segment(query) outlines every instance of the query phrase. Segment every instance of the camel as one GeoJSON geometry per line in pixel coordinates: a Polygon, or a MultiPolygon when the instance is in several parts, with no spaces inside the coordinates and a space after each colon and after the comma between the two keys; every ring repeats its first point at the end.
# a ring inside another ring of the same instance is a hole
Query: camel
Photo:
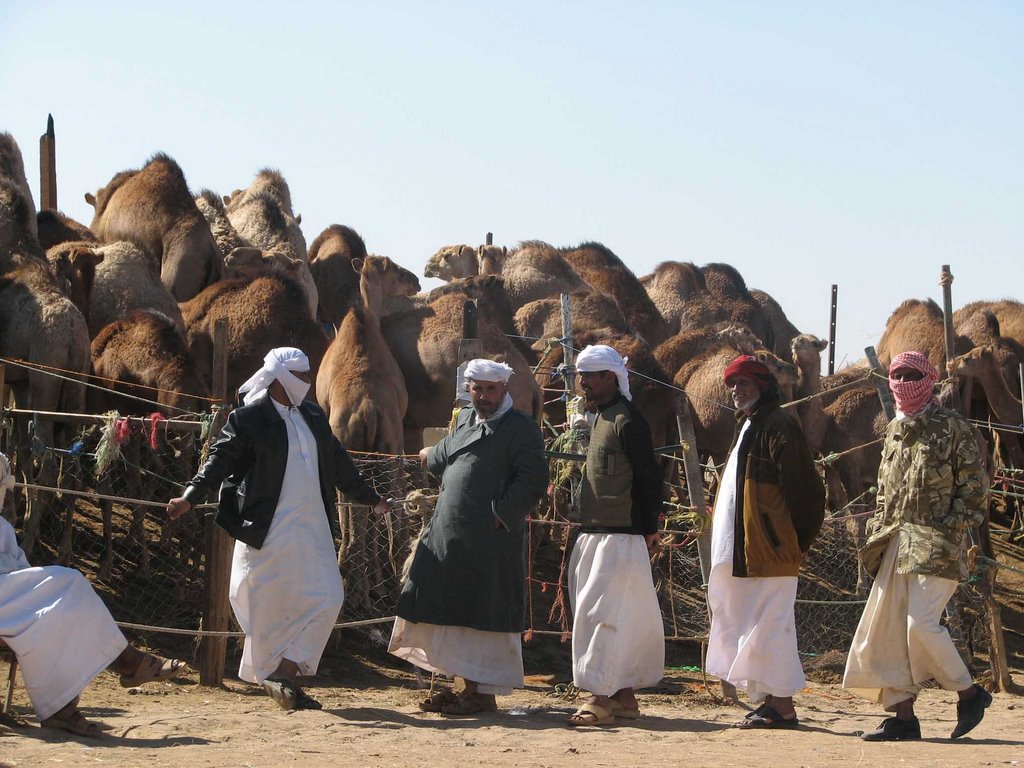
{"type": "Polygon", "coordinates": [[[580,277],[594,290],[612,296],[628,321],[652,347],[656,346],[668,336],[666,324],[654,303],[635,276],[613,252],[600,243],[588,242],[573,248],[561,248],[559,252],[580,277]]]}
{"type": "Polygon", "coordinates": [[[86,242],[99,243],[98,238],[84,225],[67,216],[61,212],[52,210],[45,210],[37,213],[38,236],[41,247],[46,250],[66,242],[86,242]]]}
{"type": "Polygon", "coordinates": [[[819,393],[821,389],[821,354],[827,346],[828,342],[810,334],[799,334],[791,340],[791,359],[797,370],[797,383],[794,393],[795,400],[805,400],[796,406],[800,421],[812,452],[821,452],[827,427],[827,419],[819,393]]]}
{"type": "Polygon", "coordinates": [[[220,317],[228,321],[228,392],[233,393],[253,372],[261,367],[265,356],[271,349],[281,346],[294,346],[304,351],[310,359],[311,373],[314,377],[328,343],[328,337],[309,312],[306,292],[297,281],[282,272],[266,271],[247,278],[222,280],[208,287],[192,299],[180,305],[186,329],[186,338],[200,375],[207,382],[211,381],[214,325],[220,317]]]}
{"type": "Polygon", "coordinates": [[[103,259],[103,255],[96,252],[91,244],[68,243],[55,246],[49,249],[46,255],[57,283],[63,292],[79,309],[84,316],[88,318],[97,266],[103,259]]]}
{"type": "Polygon", "coordinates": [[[228,218],[224,202],[222,198],[208,189],[203,189],[195,198],[196,205],[206,220],[223,259],[236,248],[253,245],[241,237],[228,218]]]}
{"type": "Polygon", "coordinates": [[[761,340],[761,347],[772,351],[778,356],[788,358],[790,354],[788,342],[780,347],[775,342],[773,330],[763,310],[748,290],[742,277],[736,269],[727,264],[713,263],[700,268],[704,283],[704,290],[694,294],[683,304],[678,318],[680,331],[697,330],[719,322],[728,321],[745,325],[761,340]]]}
{"type": "Polygon", "coordinates": [[[37,239],[31,228],[35,223],[35,213],[30,199],[25,197],[18,185],[11,180],[0,176],[0,274],[12,267],[15,262],[30,258],[44,258],[37,239]]]}
{"type": "MultiPolygon", "coordinates": [[[[955,327],[961,318],[966,318],[977,312],[986,310],[991,312],[997,319],[1000,330],[1000,334],[1004,339],[1011,340],[1017,345],[1018,351],[1024,347],[1024,302],[1008,299],[998,301],[982,301],[969,304],[955,311],[953,317],[955,327]]],[[[1020,362],[1024,362],[1023,356],[1020,362]]]]}
{"type": "MultiPolygon", "coordinates": [[[[89,339],[85,319],[78,308],[63,294],[45,260],[36,253],[20,258],[14,253],[11,261],[17,265],[0,276],[0,357],[28,362],[48,369],[7,366],[6,381],[11,387],[16,405],[20,409],[72,413],[82,412],[84,405],[84,384],[74,378],[89,372],[89,339]],[[63,378],[53,375],[53,371],[63,372],[63,378]]],[[[28,554],[32,552],[40,530],[41,518],[49,505],[33,494],[24,518],[23,547],[28,554]]],[[[27,478],[31,476],[32,459],[27,421],[18,420],[18,466],[27,478]]],[[[56,430],[53,421],[39,420],[33,436],[49,449],[68,441],[62,430],[56,430]]],[[[57,459],[49,450],[40,458],[34,482],[43,486],[54,486],[57,475],[57,459]]],[[[66,524],[61,553],[65,558],[70,552],[71,526],[66,524]]]]}
{"type": "MultiPolygon", "coordinates": [[[[467,300],[465,294],[455,291],[443,294],[425,306],[393,313],[382,319],[381,330],[403,373],[408,390],[410,404],[404,423],[404,443],[406,451],[417,452],[422,446],[422,429],[443,426],[449,423],[456,394],[456,372],[459,364],[458,351],[462,325],[463,307],[467,300]]],[[[517,407],[539,420],[542,412],[542,397],[527,361],[505,334],[484,312],[480,312],[478,332],[483,356],[502,357],[515,371],[509,382],[509,390],[517,407]]]]}
{"type": "Polygon", "coordinates": [[[222,259],[209,227],[190,193],[183,173],[175,161],[163,153],[158,153],[141,170],[121,172],[95,194],[86,194],[85,199],[96,209],[90,228],[103,243],[110,243],[126,240],[139,246],[159,263],[162,282],[178,301],[186,301],[220,278],[223,270],[222,259]]]}
{"type": "Polygon", "coordinates": [[[468,245],[460,244],[443,247],[435,252],[429,259],[424,269],[424,277],[435,278],[448,282],[458,279],[463,279],[480,275],[480,266],[477,250],[468,245]]]}
{"type": "MultiPolygon", "coordinates": [[[[943,312],[933,300],[908,299],[901,303],[891,314],[876,348],[879,361],[885,370],[895,355],[907,351],[915,350],[925,354],[939,372],[941,378],[946,370],[945,337],[943,322],[943,312]]],[[[954,340],[955,354],[962,354],[970,348],[970,342],[961,337],[954,340]]]]}
{"type": "Polygon", "coordinates": [[[657,265],[652,273],[640,278],[640,282],[666,322],[666,332],[670,337],[680,332],[680,319],[683,315],[687,301],[706,289],[703,273],[693,264],[688,262],[666,261],[657,265]]]}
{"type": "Polygon", "coordinates": [[[18,188],[25,200],[31,215],[25,222],[26,229],[33,237],[38,238],[38,228],[35,220],[36,208],[29,184],[25,172],[22,154],[13,136],[5,131],[0,131],[0,178],[9,180],[18,188]]]}
{"type": "Polygon", "coordinates": [[[127,318],[133,310],[150,309],[171,318],[177,328],[184,334],[185,327],[178,304],[160,279],[159,267],[155,259],[130,242],[121,241],[104,245],[81,242],[63,243],[50,249],[50,255],[66,252],[91,252],[96,263],[86,316],[90,337],[94,338],[101,328],[113,322],[127,318]]]}
{"type": "Polygon", "coordinates": [[[315,317],[319,306],[317,288],[307,262],[302,259],[292,257],[281,251],[267,251],[251,247],[237,247],[226,255],[224,260],[225,278],[248,277],[263,271],[280,271],[288,274],[301,284],[306,295],[310,314],[315,317]]]}
{"type": "Polygon", "coordinates": [[[351,263],[354,259],[366,259],[367,251],[364,242],[357,232],[345,225],[333,224],[320,233],[310,246],[308,255],[310,270],[317,288],[319,300],[318,321],[338,325],[349,307],[359,301],[359,273],[352,268],[351,263]]]}
{"type": "MultiPolygon", "coordinates": [[[[977,380],[984,392],[989,407],[997,422],[1007,425],[1020,425],[1024,419],[1021,401],[1011,388],[1003,372],[1003,367],[996,348],[990,345],[975,348],[955,359],[955,370],[960,377],[971,377],[977,380]]],[[[1005,447],[1007,457],[1011,466],[1024,469],[1024,452],[1019,434],[1008,433],[1004,434],[996,431],[998,445],[1005,447]]]]}
{"type": "Polygon", "coordinates": [[[380,320],[384,313],[384,297],[388,295],[408,295],[419,291],[419,283],[414,275],[385,257],[372,255],[352,261],[352,266],[360,272],[361,304],[351,307],[343,319],[337,335],[328,348],[318,373],[315,388],[317,400],[327,414],[334,434],[345,447],[355,450],[398,455],[403,453],[403,424],[408,404],[408,394],[402,373],[380,330],[380,320]]]}
{"type": "Polygon", "coordinates": [[[749,294],[759,306],[767,322],[773,341],[772,350],[781,357],[790,349],[794,339],[800,335],[800,331],[792,324],[779,304],[771,295],[764,291],[750,288],[749,294]]]}
{"type": "MultiPolygon", "coordinates": [[[[188,350],[185,340],[174,320],[153,310],[134,310],[127,317],[104,326],[93,340],[91,347],[92,364],[100,387],[89,388],[86,400],[90,413],[103,413],[116,409],[121,415],[145,416],[156,410],[170,417],[178,417],[183,413],[197,413],[207,409],[210,394],[208,386],[196,373],[196,365],[188,350]]],[[[150,558],[144,530],[146,507],[134,507],[127,537],[139,550],[139,575],[148,574],[150,558]]],[[[109,500],[101,500],[100,505],[103,522],[104,554],[99,572],[102,579],[110,575],[113,561],[111,525],[112,508],[109,500]]],[[[139,440],[131,439],[121,447],[129,467],[142,467],[160,459],[154,452],[142,449],[139,440]]],[[[126,497],[141,498],[142,490],[138,471],[123,473],[127,484],[126,497]]],[[[109,484],[109,478],[97,478],[102,487],[109,484]]],[[[168,473],[161,465],[155,474],[162,476],[168,473]]]]}
{"type": "Polygon", "coordinates": [[[228,219],[239,235],[250,244],[264,250],[283,252],[294,258],[307,259],[306,243],[300,227],[301,219],[294,214],[289,187],[280,172],[274,169],[264,168],[258,172],[252,184],[245,190],[237,190],[225,200],[228,219]]]}
{"type": "MultiPolygon", "coordinates": [[[[628,323],[612,297],[587,290],[570,294],[570,308],[572,320],[571,341],[575,347],[579,347],[578,338],[583,333],[591,333],[603,337],[615,335],[629,335],[637,333],[628,323]]],[[[532,341],[532,349],[543,356],[547,350],[549,339],[560,339],[562,335],[561,300],[557,297],[532,301],[518,309],[514,316],[515,333],[532,341]]],[[[544,360],[546,366],[550,361],[544,360]]]]}
{"type": "Polygon", "coordinates": [[[752,354],[762,347],[762,342],[744,325],[725,320],[710,327],[680,332],[658,345],[653,352],[661,367],[672,376],[684,363],[710,349],[725,346],[735,349],[738,354],[752,354]]]}

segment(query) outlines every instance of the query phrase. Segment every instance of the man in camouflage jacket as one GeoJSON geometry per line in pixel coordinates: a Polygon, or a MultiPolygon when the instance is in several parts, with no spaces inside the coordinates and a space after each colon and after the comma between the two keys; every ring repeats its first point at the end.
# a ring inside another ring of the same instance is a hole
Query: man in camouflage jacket
{"type": "Polygon", "coordinates": [[[992,696],[973,682],[940,619],[960,576],[965,531],[983,521],[987,507],[989,482],[972,428],[960,415],[940,407],[931,391],[939,374],[922,353],[908,352],[893,357],[888,376],[899,412],[887,429],[878,478],[878,510],[868,525],[869,535],[861,551],[862,563],[875,580],[848,657],[844,686],[877,702],[896,717],[886,718],[878,729],[863,736],[869,741],[921,739],[921,730],[912,708],[923,683],[930,679],[959,694],[957,725],[950,738],[965,734],[980,722],[992,696]]]}

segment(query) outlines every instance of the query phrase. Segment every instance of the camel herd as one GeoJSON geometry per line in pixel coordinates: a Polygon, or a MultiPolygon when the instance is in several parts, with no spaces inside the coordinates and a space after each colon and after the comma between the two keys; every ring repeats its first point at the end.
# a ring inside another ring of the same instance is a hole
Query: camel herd
{"type": "MultiPolygon", "coordinates": [[[[36,213],[20,151],[11,135],[0,132],[0,358],[34,365],[5,367],[16,406],[32,410],[140,413],[140,405],[117,394],[141,394],[169,413],[202,411],[209,406],[214,325],[221,317],[228,321],[228,389],[234,392],[273,346],[295,345],[307,352],[315,369],[315,393],[339,438],[352,449],[394,454],[415,452],[422,445],[422,430],[450,422],[465,302],[476,301],[483,354],[505,360],[515,369],[510,388],[518,408],[560,424],[564,406],[551,379],[561,371],[561,293],[570,296],[573,345],[607,342],[629,357],[635,400],[650,422],[658,445],[674,443],[679,397],[688,399],[699,451],[720,464],[730,446],[735,418],[720,374],[737,353],[755,354],[772,368],[818,455],[827,456],[830,496],[837,506],[857,499],[873,484],[884,417],[866,363],[822,378],[820,356],[827,343],[794,327],[770,294],[748,288],[739,272],[730,265],[665,262],[640,279],[610,250],[596,241],[561,249],[536,240],[513,247],[455,245],[439,249],[427,262],[423,273],[447,284],[424,294],[415,275],[384,256],[369,254],[361,237],[350,227],[332,224],[307,247],[287,184],[280,172],[262,169],[249,186],[224,197],[206,189],[193,196],[177,162],[159,153],[139,169],[119,172],[86,200],[95,208],[89,227],[50,210],[36,213]],[[87,391],[75,376],[94,373],[98,386],[87,391]]],[[[946,367],[941,310],[931,301],[907,300],[894,311],[877,346],[882,365],[903,349],[921,349],[939,368],[960,379],[964,401],[973,413],[1013,425],[1021,422],[1018,365],[1024,358],[1024,313],[1018,301],[979,302],[955,312],[957,358],[946,367]]],[[[1019,436],[1003,437],[1002,453],[1021,467],[1024,463],[1019,436]]],[[[39,436],[50,446],[64,439],[52,425],[39,436]]]]}

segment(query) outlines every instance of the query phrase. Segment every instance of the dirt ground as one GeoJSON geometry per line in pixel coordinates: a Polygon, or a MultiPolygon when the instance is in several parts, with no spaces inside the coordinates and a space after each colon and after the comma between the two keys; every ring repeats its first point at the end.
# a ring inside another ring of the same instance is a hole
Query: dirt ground
{"type": "Polygon", "coordinates": [[[749,732],[730,727],[746,710],[715,699],[692,672],[668,670],[664,683],[640,696],[644,717],[637,722],[623,721],[613,727],[570,729],[564,723],[573,703],[554,696],[554,676],[530,675],[526,689],[499,700],[499,714],[455,719],[419,712],[415,704],[424,696],[412,674],[355,659],[350,662],[332,661],[309,692],[324,703],[324,711],[282,712],[258,688],[230,679],[221,689],[198,686],[196,672],[127,693],[112,675],[103,672],[82,694],[82,712],[113,727],[102,739],[84,739],[38,728],[22,687],[15,693],[14,712],[25,723],[21,728],[0,724],[0,766],[99,765],[193,768],[200,766],[385,766],[476,765],[548,768],[607,766],[747,766],[761,764],[799,766],[1024,766],[1024,737],[1020,715],[1024,697],[998,694],[983,723],[970,735],[953,743],[947,738],[955,722],[955,696],[939,690],[924,690],[918,705],[924,739],[916,743],[864,743],[856,735],[877,725],[882,716],[876,707],[848,695],[835,684],[812,684],[796,698],[802,725],[795,731],[749,732]]]}

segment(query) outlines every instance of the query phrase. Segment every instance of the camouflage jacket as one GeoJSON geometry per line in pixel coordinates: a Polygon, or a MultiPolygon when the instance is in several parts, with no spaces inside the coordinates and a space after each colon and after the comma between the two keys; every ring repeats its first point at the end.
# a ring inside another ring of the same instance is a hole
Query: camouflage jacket
{"type": "Polygon", "coordinates": [[[899,538],[896,572],[935,575],[950,579],[959,579],[962,546],[965,530],[983,521],[988,501],[989,479],[983,466],[979,447],[972,429],[962,417],[951,411],[933,405],[916,418],[892,421],[888,427],[883,447],[878,479],[878,511],[868,523],[868,538],[862,551],[862,560],[867,571],[873,575],[877,572],[885,549],[894,536],[899,538]]]}

